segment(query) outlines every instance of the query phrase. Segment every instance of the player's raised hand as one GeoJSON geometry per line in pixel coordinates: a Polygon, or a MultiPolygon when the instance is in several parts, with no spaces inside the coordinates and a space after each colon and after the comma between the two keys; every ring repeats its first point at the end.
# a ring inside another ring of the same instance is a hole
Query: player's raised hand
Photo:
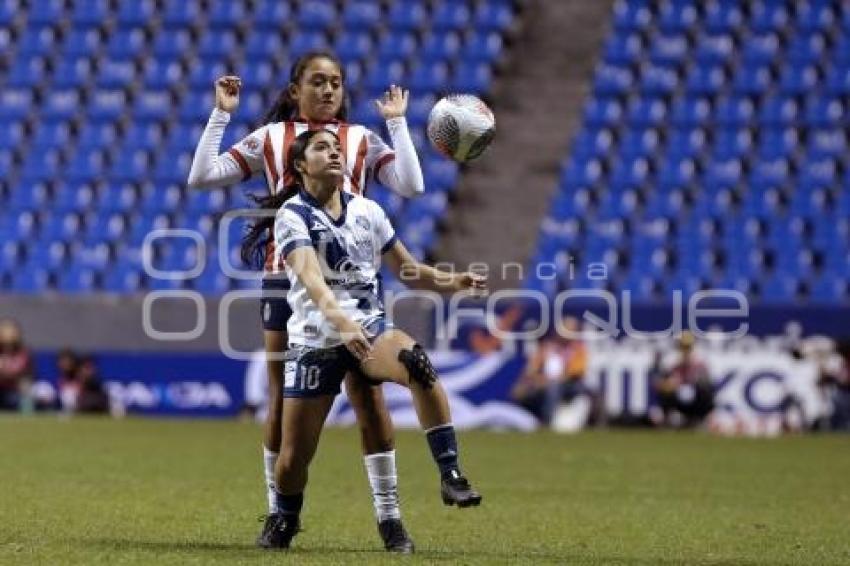
{"type": "Polygon", "coordinates": [[[391,85],[390,89],[384,93],[383,98],[375,100],[377,108],[380,113],[385,120],[392,118],[404,116],[407,110],[409,94],[409,90],[402,90],[398,85],[391,85]]]}
{"type": "Polygon", "coordinates": [[[242,84],[241,79],[237,76],[231,75],[218,78],[215,83],[216,107],[220,110],[231,113],[239,106],[239,96],[242,84]]]}
{"type": "Polygon", "coordinates": [[[470,291],[476,295],[485,295],[487,292],[487,280],[486,276],[470,272],[466,272],[455,275],[455,287],[457,291],[470,291]]]}

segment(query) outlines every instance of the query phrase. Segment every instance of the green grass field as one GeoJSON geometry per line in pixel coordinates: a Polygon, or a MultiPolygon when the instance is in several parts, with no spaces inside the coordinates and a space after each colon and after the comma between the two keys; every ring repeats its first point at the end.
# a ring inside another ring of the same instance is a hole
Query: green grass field
{"type": "Polygon", "coordinates": [[[796,437],[773,440],[726,439],[688,433],[594,432],[572,437],[475,432],[461,434],[463,464],[486,498],[481,508],[462,510],[442,506],[436,476],[421,434],[407,432],[398,434],[398,455],[404,519],[418,547],[415,557],[393,557],[382,551],[376,531],[356,433],[351,430],[327,429],[311,472],[301,532],[289,553],[263,552],[252,547],[265,501],[261,482],[260,431],[256,425],[230,422],[0,418],[0,564],[180,563],[319,563],[384,562],[632,564],[850,564],[850,437],[796,437]]]}

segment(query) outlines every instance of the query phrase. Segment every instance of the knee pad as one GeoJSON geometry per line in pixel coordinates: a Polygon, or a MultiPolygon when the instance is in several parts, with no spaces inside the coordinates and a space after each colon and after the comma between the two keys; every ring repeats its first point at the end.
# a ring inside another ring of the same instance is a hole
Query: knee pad
{"type": "Polygon", "coordinates": [[[425,389],[430,389],[438,376],[425,351],[419,344],[414,344],[411,350],[403,349],[398,353],[398,359],[406,368],[408,372],[410,380],[416,381],[425,389]]]}

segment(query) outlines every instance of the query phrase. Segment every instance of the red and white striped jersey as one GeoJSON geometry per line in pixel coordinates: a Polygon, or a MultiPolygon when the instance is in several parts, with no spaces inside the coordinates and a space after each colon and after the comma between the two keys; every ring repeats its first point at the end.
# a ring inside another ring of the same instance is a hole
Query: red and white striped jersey
{"type": "Polygon", "coordinates": [[[266,177],[270,194],[276,194],[293,181],[286,165],[291,146],[297,136],[309,129],[326,128],[338,135],[346,161],[346,171],[343,190],[356,194],[364,194],[368,177],[376,178],[380,169],[395,157],[395,151],[376,134],[362,125],[336,121],[321,123],[301,121],[287,121],[264,125],[247,136],[228,150],[229,154],[237,161],[246,179],[262,171],[266,177]]]}

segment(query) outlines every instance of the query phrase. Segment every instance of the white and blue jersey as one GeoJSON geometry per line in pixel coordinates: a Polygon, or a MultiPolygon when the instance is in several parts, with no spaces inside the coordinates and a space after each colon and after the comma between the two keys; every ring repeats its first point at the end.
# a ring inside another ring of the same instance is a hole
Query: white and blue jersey
{"type": "MultiPolygon", "coordinates": [[[[379,271],[382,254],[392,246],[396,239],[395,232],[386,214],[377,203],[366,198],[341,191],[342,211],[338,220],[332,219],[309,193],[303,190],[288,201],[277,213],[274,228],[275,250],[275,265],[281,265],[277,260],[285,257],[297,247],[310,246],[316,251],[325,281],[332,291],[341,309],[353,320],[367,328],[385,317],[379,271]]],[[[314,348],[327,348],[344,344],[338,333],[310,298],[305,287],[287,264],[285,270],[291,285],[287,298],[293,313],[288,322],[287,328],[290,345],[314,348]]]]}

